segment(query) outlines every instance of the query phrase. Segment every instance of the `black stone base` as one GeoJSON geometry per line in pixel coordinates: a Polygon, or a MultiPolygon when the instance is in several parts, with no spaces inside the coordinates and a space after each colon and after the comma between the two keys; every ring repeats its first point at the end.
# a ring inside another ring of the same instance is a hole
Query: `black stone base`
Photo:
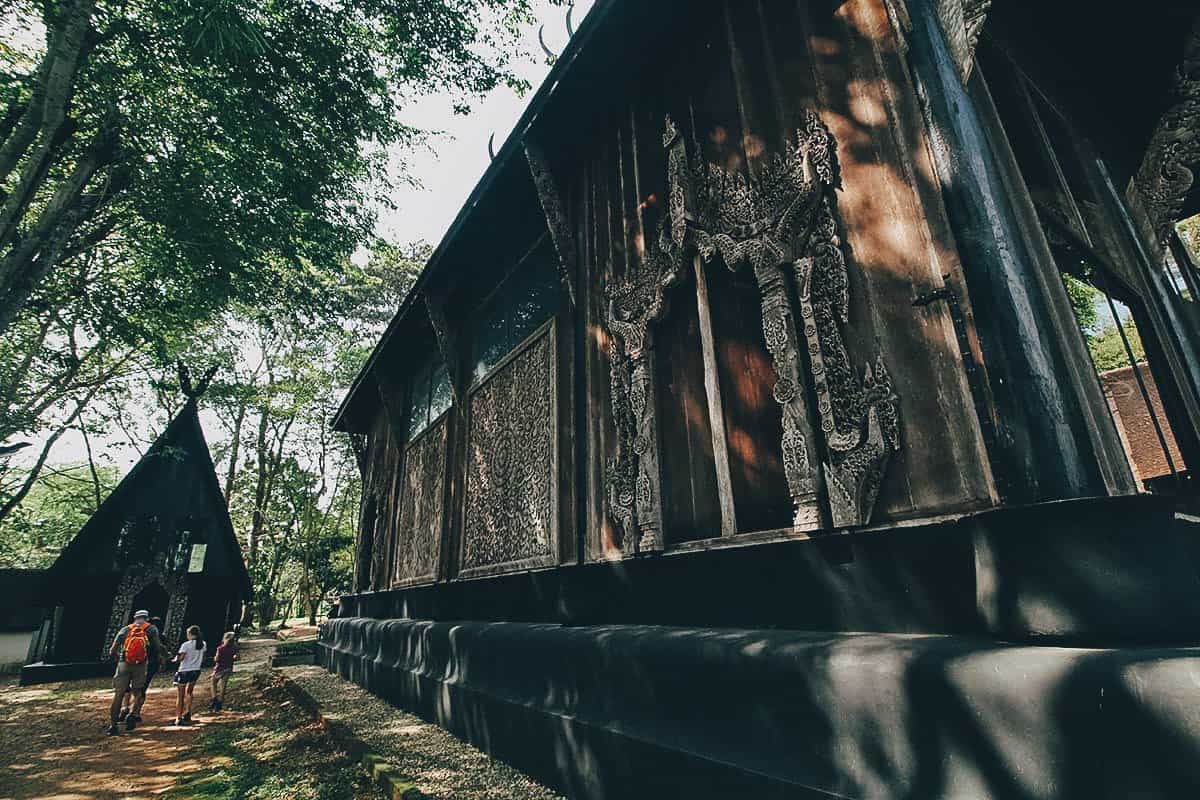
{"type": "Polygon", "coordinates": [[[965,637],[622,626],[564,626],[552,624],[431,622],[351,618],[333,620],[322,627],[323,658],[329,668],[532,774],[573,798],[829,798],[1193,798],[1200,790],[1200,649],[1086,649],[1002,644],[965,637]]]}
{"type": "Polygon", "coordinates": [[[1200,551],[1200,527],[1177,521],[1171,498],[1143,495],[1075,500],[985,511],[952,520],[884,530],[829,534],[817,538],[751,543],[739,546],[648,555],[613,563],[569,565],[554,569],[354,595],[342,598],[342,616],[409,619],[544,622],[572,625],[618,624],[951,634],[1020,641],[1099,646],[1200,643],[1200,580],[1196,567],[1200,551]]]}
{"type": "Polygon", "coordinates": [[[21,669],[19,682],[22,686],[101,677],[115,673],[115,664],[111,661],[96,661],[58,664],[36,663],[26,665],[21,669]]]}

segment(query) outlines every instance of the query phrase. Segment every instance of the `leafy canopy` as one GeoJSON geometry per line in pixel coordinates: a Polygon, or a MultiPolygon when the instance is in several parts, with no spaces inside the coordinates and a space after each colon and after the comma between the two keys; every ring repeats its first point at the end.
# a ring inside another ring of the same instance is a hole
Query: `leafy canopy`
{"type": "MultiPolygon", "coordinates": [[[[28,145],[3,187],[8,192],[29,176],[37,191],[17,227],[32,236],[46,215],[58,215],[49,229],[67,232],[68,242],[55,257],[54,269],[99,250],[105,267],[92,273],[82,293],[94,298],[103,320],[128,338],[141,339],[214,313],[233,299],[257,307],[284,305],[297,313],[322,312],[333,299],[351,251],[370,238],[375,208],[388,202],[388,151],[414,142],[419,134],[401,121],[405,101],[418,94],[445,91],[464,112],[470,99],[501,83],[518,84],[509,70],[518,26],[529,19],[529,0],[266,0],[252,5],[225,0],[64,0],[43,3],[17,2],[9,11],[43,27],[45,41],[24,53],[0,52],[0,100],[7,113],[0,137],[14,147],[24,114],[51,107],[46,74],[70,49],[62,33],[80,25],[86,30],[66,99],[66,122],[28,145]],[[72,206],[57,210],[49,200],[90,152],[104,152],[101,165],[72,206]],[[56,142],[44,164],[37,145],[48,136],[56,142]]],[[[61,293],[34,291],[29,304],[56,305],[61,293]]],[[[30,263],[54,253],[50,239],[30,252],[30,263]]]]}

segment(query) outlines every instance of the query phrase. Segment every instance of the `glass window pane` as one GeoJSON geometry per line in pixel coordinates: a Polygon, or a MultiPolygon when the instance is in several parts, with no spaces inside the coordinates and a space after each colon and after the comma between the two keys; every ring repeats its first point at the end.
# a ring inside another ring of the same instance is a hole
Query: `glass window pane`
{"type": "Polygon", "coordinates": [[[480,379],[509,351],[503,303],[498,304],[485,310],[475,329],[473,338],[474,360],[473,379],[480,379]]]}
{"type": "Polygon", "coordinates": [[[433,372],[431,383],[431,396],[429,416],[429,422],[433,421],[450,408],[452,403],[452,396],[449,376],[445,366],[439,361],[433,372]]]}
{"type": "Polygon", "coordinates": [[[556,313],[560,302],[561,285],[557,271],[551,259],[555,256],[551,252],[545,254],[541,260],[520,271],[512,277],[513,284],[510,296],[512,305],[510,349],[519,344],[556,313]]]}
{"type": "Polygon", "coordinates": [[[424,428],[428,420],[430,398],[430,370],[428,366],[420,370],[414,378],[410,394],[410,405],[408,433],[410,439],[419,434],[424,428]]]}

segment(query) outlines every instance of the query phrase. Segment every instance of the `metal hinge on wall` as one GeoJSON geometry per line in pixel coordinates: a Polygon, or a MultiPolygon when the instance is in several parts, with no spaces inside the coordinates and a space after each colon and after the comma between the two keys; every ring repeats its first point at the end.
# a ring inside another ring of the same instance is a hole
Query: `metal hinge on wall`
{"type": "MultiPolygon", "coordinates": [[[[956,293],[949,285],[918,295],[913,301],[913,307],[924,307],[939,301],[945,301],[956,338],[960,356],[986,448],[990,452],[994,452],[999,443],[999,438],[986,393],[982,366],[976,358],[970,345],[967,323],[956,293]]],[[[943,276],[944,280],[949,281],[950,276],[943,276]]]]}

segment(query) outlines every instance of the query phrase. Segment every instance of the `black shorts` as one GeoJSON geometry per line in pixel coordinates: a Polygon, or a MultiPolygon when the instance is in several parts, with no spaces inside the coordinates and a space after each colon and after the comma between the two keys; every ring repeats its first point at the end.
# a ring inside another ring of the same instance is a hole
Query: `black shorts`
{"type": "Polygon", "coordinates": [[[201,674],[201,670],[190,670],[192,671],[180,672],[176,672],[172,681],[177,685],[193,684],[197,682],[201,674]]]}

